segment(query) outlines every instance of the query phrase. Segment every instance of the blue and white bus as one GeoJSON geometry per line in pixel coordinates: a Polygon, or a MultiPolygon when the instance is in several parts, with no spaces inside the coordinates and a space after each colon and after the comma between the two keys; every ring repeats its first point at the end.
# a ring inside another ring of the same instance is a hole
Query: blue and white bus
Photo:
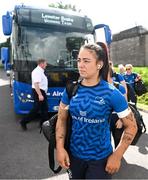
{"type": "Polygon", "coordinates": [[[108,26],[103,24],[93,27],[92,22],[87,16],[81,15],[77,13],[66,10],[52,8],[46,9],[39,9],[22,5],[20,6],[15,6],[14,11],[10,13],[11,12],[7,12],[2,18],[3,26],[3,31],[5,35],[10,36],[11,42],[11,48],[9,49],[4,47],[1,49],[2,59],[6,70],[11,68],[12,76],[11,74],[12,89],[14,105],[14,109],[17,114],[25,114],[29,112],[32,107],[33,103],[32,93],[31,86],[31,71],[36,67],[37,63],[36,63],[39,58],[43,58],[47,60],[48,64],[46,70],[46,74],[48,78],[48,94],[49,112],[57,112],[59,103],[63,90],[67,82],[69,81],[78,79],[79,75],[77,69],[76,62],[78,51],[81,45],[87,41],[91,40],[95,40],[96,36],[96,29],[104,27],[105,33],[105,37],[108,44],[111,40],[111,35],[110,30],[108,26]]]}

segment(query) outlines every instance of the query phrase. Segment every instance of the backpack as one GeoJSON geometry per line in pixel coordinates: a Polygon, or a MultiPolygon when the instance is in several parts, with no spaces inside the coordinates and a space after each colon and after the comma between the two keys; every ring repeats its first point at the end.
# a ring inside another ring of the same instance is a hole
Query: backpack
{"type": "MultiPolygon", "coordinates": [[[[142,116],[136,107],[134,103],[133,105],[133,100],[131,103],[130,100],[128,104],[130,108],[134,115],[136,121],[137,127],[138,129],[135,137],[131,144],[132,145],[136,145],[138,141],[142,134],[146,132],[146,127],[143,120],[142,116]]],[[[123,132],[123,129],[121,129],[121,131],[118,129],[116,129],[114,130],[118,132],[114,132],[116,135],[118,140],[117,140],[118,142],[120,138],[118,137],[122,137],[121,136],[123,132]]],[[[127,91],[132,91],[128,93],[134,92],[133,91],[133,90],[130,85],[126,88],[130,90],[127,91]]],[[[118,89],[119,87],[119,83],[114,82],[114,86],[118,89]]],[[[117,118],[118,120],[118,117],[117,118]]]]}
{"type": "Polygon", "coordinates": [[[142,116],[139,111],[138,111],[136,107],[129,103],[129,106],[134,115],[134,116],[136,120],[137,128],[137,132],[134,139],[131,144],[132,145],[136,145],[138,141],[142,134],[146,132],[146,127],[143,120],[142,116]]]}
{"type": "MultiPolygon", "coordinates": [[[[58,112],[49,119],[50,120],[45,121],[42,125],[42,131],[45,137],[49,143],[48,146],[48,154],[49,166],[51,170],[55,173],[59,173],[62,169],[61,165],[56,168],[55,169],[55,164],[54,151],[56,147],[56,141],[55,132],[56,124],[58,116],[58,112]]],[[[71,99],[75,94],[78,88],[79,82],[81,81],[77,81],[77,82],[68,83],[66,86],[66,90],[68,95],[68,98],[71,99]]],[[[70,114],[67,123],[67,132],[65,142],[65,148],[68,152],[69,150],[69,142],[71,131],[71,119],[70,114]]]]}
{"type": "Polygon", "coordinates": [[[134,83],[134,89],[137,95],[140,96],[146,93],[147,91],[146,87],[143,81],[142,80],[138,80],[138,81],[134,83]]]}

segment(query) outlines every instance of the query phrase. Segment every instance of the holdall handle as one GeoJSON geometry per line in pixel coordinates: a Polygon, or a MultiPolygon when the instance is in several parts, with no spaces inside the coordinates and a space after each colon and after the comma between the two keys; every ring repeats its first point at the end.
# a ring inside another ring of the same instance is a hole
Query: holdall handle
{"type": "MultiPolygon", "coordinates": [[[[48,154],[49,166],[52,171],[56,174],[60,172],[62,169],[62,167],[60,166],[57,167],[57,169],[55,169],[55,165],[54,150],[56,146],[55,129],[58,116],[58,113],[55,114],[55,115],[51,117],[48,121],[44,122],[42,126],[43,133],[45,137],[48,141],[49,142],[48,147],[48,154]]],[[[68,96],[69,99],[71,99],[71,97],[75,95],[78,88],[79,84],[81,81],[82,80],[77,80],[79,81],[73,82],[71,83],[66,85],[66,89],[68,96]]],[[[65,147],[68,152],[69,147],[68,144],[71,132],[71,118],[69,118],[69,120],[67,126],[68,126],[67,131],[67,137],[65,141],[65,147]]],[[[70,114],[69,116],[70,117],[70,114]]]]}
{"type": "Polygon", "coordinates": [[[48,154],[49,166],[52,171],[56,174],[60,172],[62,168],[61,166],[58,166],[56,170],[55,167],[55,162],[54,153],[54,149],[55,143],[51,144],[53,143],[49,143],[48,148],[48,154]],[[49,154],[53,154],[53,156],[50,156],[49,158],[49,154]]]}
{"type": "Polygon", "coordinates": [[[143,120],[142,115],[140,115],[141,117],[141,122],[143,125],[144,131],[141,133],[145,133],[146,131],[146,127],[143,120]]]}

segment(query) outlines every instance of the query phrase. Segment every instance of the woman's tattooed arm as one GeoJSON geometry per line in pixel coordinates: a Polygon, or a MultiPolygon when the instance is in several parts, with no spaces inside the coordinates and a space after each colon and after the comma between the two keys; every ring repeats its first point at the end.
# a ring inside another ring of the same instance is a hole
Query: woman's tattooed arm
{"type": "Polygon", "coordinates": [[[121,119],[125,128],[123,135],[121,139],[121,142],[126,143],[124,144],[130,145],[133,140],[135,136],[137,131],[137,127],[135,118],[132,112],[130,112],[130,114],[124,118],[121,119]]]}
{"type": "Polygon", "coordinates": [[[135,118],[133,113],[131,111],[127,116],[123,118],[120,118],[124,126],[124,131],[123,133],[119,144],[115,150],[115,154],[117,154],[119,158],[123,158],[122,157],[124,153],[128,147],[132,142],[135,136],[137,131],[137,127],[135,118]]]}
{"type": "Polygon", "coordinates": [[[59,108],[58,113],[58,117],[56,125],[56,146],[57,148],[60,147],[64,148],[64,145],[66,133],[66,127],[68,115],[68,110],[67,105],[66,105],[62,103],[61,102],[59,108]]]}

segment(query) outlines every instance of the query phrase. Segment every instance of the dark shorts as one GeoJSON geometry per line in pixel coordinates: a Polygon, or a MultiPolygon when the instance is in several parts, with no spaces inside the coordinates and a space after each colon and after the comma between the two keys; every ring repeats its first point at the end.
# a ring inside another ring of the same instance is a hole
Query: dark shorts
{"type": "Polygon", "coordinates": [[[99,160],[95,160],[85,161],[81,159],[76,158],[72,156],[70,158],[70,169],[67,171],[69,176],[69,179],[112,179],[112,176],[105,171],[106,164],[107,160],[107,158],[99,160]]]}

